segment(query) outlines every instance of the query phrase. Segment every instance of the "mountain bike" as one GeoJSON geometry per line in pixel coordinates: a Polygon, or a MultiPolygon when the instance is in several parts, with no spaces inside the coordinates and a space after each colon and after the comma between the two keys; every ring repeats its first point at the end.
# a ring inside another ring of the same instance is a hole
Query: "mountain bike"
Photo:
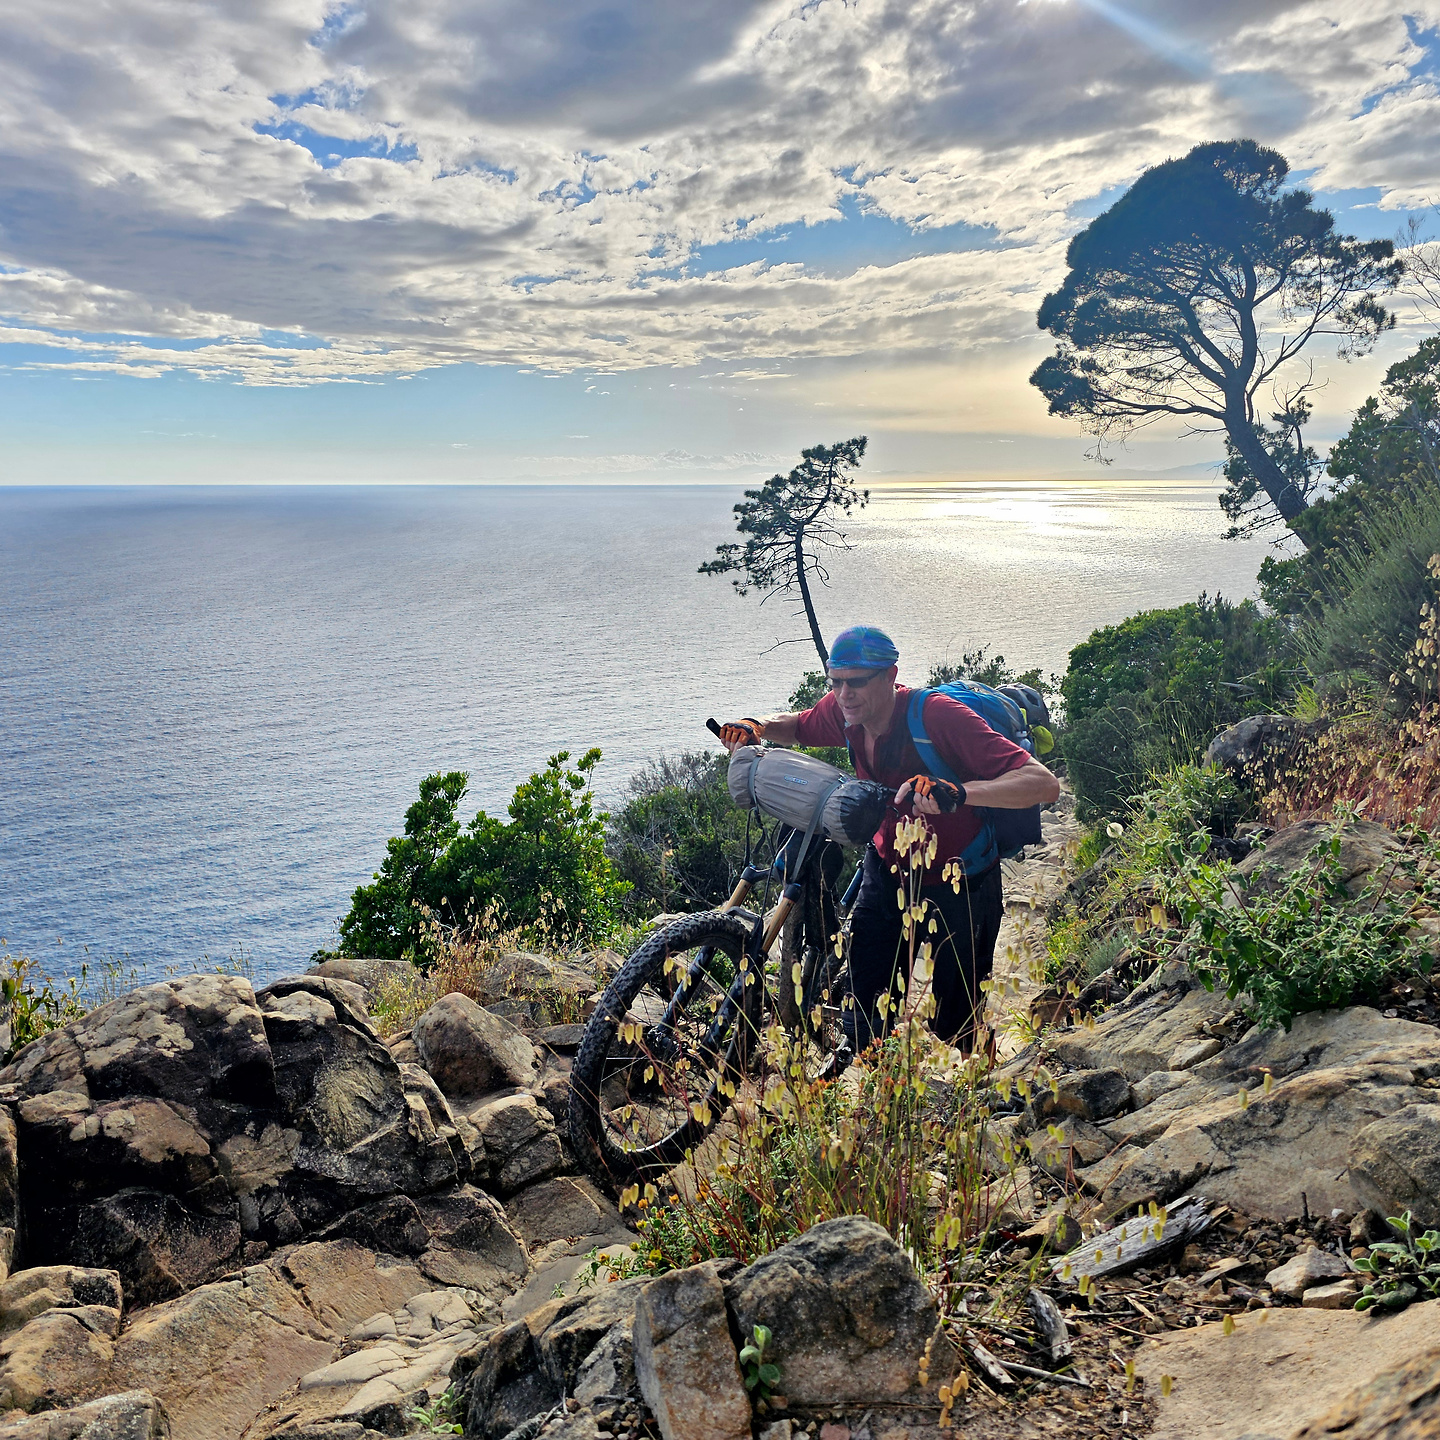
{"type": "MultiPolygon", "coordinates": [[[[844,847],[813,822],[805,831],[772,818],[754,847],[747,836],[746,864],[730,898],[717,910],[684,917],[661,928],[634,951],[604,993],[586,1027],[571,1074],[569,1129],[574,1154],[601,1183],[616,1191],[671,1168],[704,1140],[744,1084],[758,1073],[762,1037],[774,1023],[808,1052],[817,1075],[838,1070],[845,1045],[842,1009],[848,990],[842,929],[859,888],[861,867],[841,896],[837,883],[844,870],[844,847]]],[[[857,780],[878,804],[893,793],[857,780]]]]}

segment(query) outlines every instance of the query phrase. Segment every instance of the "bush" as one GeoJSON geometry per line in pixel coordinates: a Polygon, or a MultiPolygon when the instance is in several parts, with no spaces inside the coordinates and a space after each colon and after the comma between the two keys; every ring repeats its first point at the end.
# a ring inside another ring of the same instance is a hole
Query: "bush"
{"type": "Polygon", "coordinates": [[[1197,601],[1170,609],[1146,611],[1097,632],[1070,652],[1070,665],[1062,684],[1068,729],[1059,742],[1084,820],[1121,813],[1131,797],[1144,789],[1150,776],[1196,760],[1217,733],[1246,715],[1274,710],[1293,694],[1295,641],[1288,622],[1262,613],[1251,600],[1236,604],[1202,595],[1197,601]]]}
{"type": "Polygon", "coordinates": [[[568,751],[550,757],[546,767],[518,786],[508,808],[509,822],[479,812],[463,830],[455,814],[469,784],[464,772],[433,774],[421,781],[419,799],[406,810],[404,835],[388,841],[386,858],[371,885],[358,887],[340,927],[342,953],[349,955],[401,958],[427,963],[432,959],[434,927],[463,931],[486,923],[519,931],[533,940],[566,944],[605,936],[614,927],[627,886],[604,853],[604,816],[594,812],[589,779],[602,753],[592,748],[570,769],[568,751]]]}
{"type": "Polygon", "coordinates": [[[1189,965],[1208,990],[1221,986],[1231,1000],[1244,995],[1247,1014],[1262,1028],[1290,1028],[1295,1015],[1376,999],[1386,979],[1398,973],[1429,973],[1435,960],[1432,938],[1416,928],[1418,913],[1440,901],[1440,845],[1422,832],[1414,836],[1406,854],[1351,899],[1341,858],[1341,827],[1346,816],[1340,811],[1334,833],[1314,847],[1307,863],[1257,886],[1254,874],[1243,890],[1236,885],[1229,862],[1209,863],[1202,858],[1208,837],[1200,835],[1172,848],[1173,877],[1169,886],[1185,926],[1189,965]]]}
{"type": "Polygon", "coordinates": [[[662,756],[648,763],[629,783],[622,805],[608,817],[607,851],[618,873],[631,887],[629,900],[631,912],[641,916],[683,908],[707,909],[719,906],[730,895],[744,862],[746,813],[734,805],[726,784],[728,755],[714,752],[688,752],[677,757],[662,756]]]}
{"type": "Polygon", "coordinates": [[[1423,487],[1368,525],[1361,545],[1336,555],[1333,566],[1338,596],[1301,634],[1306,665],[1326,693],[1359,691],[1380,698],[1402,715],[1434,696],[1431,667],[1413,663],[1425,618],[1440,597],[1440,583],[1431,571],[1431,559],[1440,554],[1440,487],[1423,487]]]}

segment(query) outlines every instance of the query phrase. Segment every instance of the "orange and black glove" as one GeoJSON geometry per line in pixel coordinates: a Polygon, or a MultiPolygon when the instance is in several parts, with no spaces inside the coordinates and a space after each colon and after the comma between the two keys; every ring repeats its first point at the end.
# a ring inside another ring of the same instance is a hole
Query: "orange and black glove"
{"type": "Polygon", "coordinates": [[[926,797],[934,799],[942,813],[952,812],[966,803],[966,793],[964,787],[939,778],[926,775],[915,775],[907,782],[911,787],[913,797],[926,797]]]}
{"type": "Polygon", "coordinates": [[[722,743],[728,747],[757,744],[763,737],[765,729],[764,724],[758,720],[748,717],[736,722],[728,722],[721,725],[719,733],[722,743]]]}

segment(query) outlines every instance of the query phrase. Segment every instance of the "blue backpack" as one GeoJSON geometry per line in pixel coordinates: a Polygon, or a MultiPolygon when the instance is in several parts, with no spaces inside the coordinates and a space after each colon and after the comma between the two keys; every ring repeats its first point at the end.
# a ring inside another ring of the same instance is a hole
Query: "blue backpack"
{"type": "MultiPolygon", "coordinates": [[[[940,756],[924,728],[923,705],[931,695],[943,695],[963,703],[991,727],[1030,754],[1035,754],[1035,747],[1026,712],[1011,696],[976,681],[957,680],[935,688],[912,691],[907,712],[908,731],[929,775],[958,784],[962,781],[940,756]]],[[[1040,805],[1021,810],[975,807],[982,820],[981,830],[957,859],[966,877],[982,874],[1001,859],[1014,857],[1025,845],[1042,843],[1040,805]]]]}

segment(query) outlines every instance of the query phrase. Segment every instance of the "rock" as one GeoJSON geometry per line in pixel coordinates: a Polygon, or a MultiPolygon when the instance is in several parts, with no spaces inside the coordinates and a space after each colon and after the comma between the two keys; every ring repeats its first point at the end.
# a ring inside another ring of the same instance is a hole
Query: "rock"
{"type": "Polygon", "coordinates": [[[421,1065],[419,1051],[410,1034],[406,1034],[388,1038],[385,1043],[391,1052],[393,1058],[400,1064],[408,1064],[421,1065]]]}
{"type": "Polygon", "coordinates": [[[1182,1072],[1218,1054],[1224,1048],[1222,1043],[1218,1038],[1206,1037],[1182,1044],[1171,1055],[1166,1067],[1169,1072],[1182,1072]]]}
{"type": "Polygon", "coordinates": [[[508,1202],[507,1213],[513,1226],[531,1246],[537,1246],[558,1240],[607,1233],[628,1233],[624,1222],[610,1201],[600,1193],[588,1179],[574,1176],[562,1176],[537,1183],[520,1191],[508,1202]]]}
{"type": "Polygon", "coordinates": [[[1305,721],[1278,715],[1251,715],[1223,731],[1211,741],[1205,752],[1205,763],[1217,765],[1252,783],[1272,784],[1280,768],[1297,754],[1307,742],[1325,731],[1329,725],[1329,720],[1305,721]]]}
{"type": "MultiPolygon", "coordinates": [[[[1235,868],[1235,877],[1246,891],[1264,892],[1274,888],[1282,875],[1312,863],[1312,853],[1319,844],[1329,841],[1336,832],[1335,822],[1310,818],[1273,833],[1262,849],[1253,852],[1235,868]]],[[[1340,827],[1340,880],[1353,898],[1361,893],[1372,874],[1386,871],[1404,847],[1386,827],[1369,821],[1353,820],[1340,827]]]]}
{"type": "Polygon", "coordinates": [[[468,1176],[473,1166],[474,1138],[461,1130],[443,1094],[434,1080],[419,1064],[399,1064],[402,1088],[411,1112],[411,1133],[419,1139],[425,1159],[424,1188],[433,1189],[468,1176]]]}
{"type": "MultiPolygon", "coordinates": [[[[273,1066],[262,1019],[249,983],[234,976],[196,975],[136,989],[24,1047],[0,1076],[14,1097],[26,1221],[26,1264],[112,1262],[97,1246],[113,1228],[118,1242],[142,1252],[155,1238],[188,1275],[182,1251],[196,1261],[204,1253],[223,1266],[236,1250],[207,1221],[234,1226],[236,1207],[218,1152],[218,1142],[244,1129],[257,1107],[273,1108],[276,1098],[273,1066]],[[174,1197],[173,1207],[137,1201],[106,1208],[105,1201],[124,1192],[174,1197]]],[[[131,1269],[153,1274],[173,1268],[164,1254],[153,1263],[138,1254],[131,1269]]]]}
{"type": "Polygon", "coordinates": [[[633,1357],[633,1314],[631,1320],[617,1324],[607,1331],[577,1368],[573,1392],[574,1398],[583,1405],[594,1406],[627,1398],[639,1398],[640,1394],[633,1357]]]}
{"type": "Polygon", "coordinates": [[[107,1387],[106,1378],[114,1353],[112,1341],[119,1325],[119,1310],[89,1307],[78,1310],[51,1309],[0,1340],[0,1411],[16,1409],[30,1411],[59,1408],[90,1397],[107,1387]]]}
{"type": "Polygon", "coordinates": [[[390,959],[349,959],[341,958],[326,961],[309,969],[307,975],[340,980],[357,985],[363,991],[367,1010],[381,989],[386,987],[403,988],[414,984],[420,977],[419,972],[406,961],[390,959]]]}
{"type": "Polygon", "coordinates": [[[529,1085],[539,1062],[533,1046],[515,1027],[487,1011],[470,998],[457,992],[441,998],[420,1017],[414,1028],[414,1039],[423,1064],[445,1094],[453,1098],[478,1097],[499,1089],[529,1085]]]}
{"type": "Polygon", "coordinates": [[[1286,1263],[1271,1270],[1265,1275],[1265,1282],[1277,1294],[1289,1299],[1298,1300],[1307,1289],[1351,1275],[1349,1264],[1340,1257],[1329,1252],[1316,1249],[1303,1249],[1286,1263]]]}
{"type": "Polygon", "coordinates": [[[1083,1237],[1081,1226],[1077,1219],[1063,1208],[1049,1212],[1042,1216],[1017,1236],[1017,1245],[1033,1254],[1043,1249],[1050,1255],[1066,1254],[1080,1244],[1083,1237]]]}
{"type": "MultiPolygon", "coordinates": [[[[567,1057],[564,1062],[566,1069],[560,1070],[547,1068],[534,1087],[534,1093],[555,1122],[557,1131],[562,1137],[568,1135],[570,1086],[569,1061],[567,1057]]],[[[553,1066],[560,1062],[553,1055],[547,1063],[553,1066]]]]}
{"type": "Polygon", "coordinates": [[[414,1195],[456,1179],[457,1172],[451,1142],[423,1123],[404,1091],[400,1069],[362,1011],[357,1009],[334,982],[318,977],[300,977],[276,982],[258,994],[272,1053],[283,1121],[296,1135],[283,1161],[277,1156],[273,1174],[251,1173],[241,1193],[246,1232],[276,1243],[287,1243],[330,1222],[344,1212],[398,1191],[414,1195]]]}
{"type": "Polygon", "coordinates": [[[1162,1070],[1154,1072],[1135,1082],[1132,1087],[1133,1104],[1138,1108],[1146,1107],[1166,1093],[1184,1084],[1190,1077],[1183,1071],[1162,1070]]]}
{"type": "Polygon", "coordinates": [[[413,1296],[432,1287],[416,1263],[379,1255],[349,1239],[306,1243],[286,1253],[279,1266],[309,1308],[328,1330],[342,1334],[377,1311],[397,1309],[413,1296]]]}
{"type": "Polygon", "coordinates": [[[1029,1140],[1035,1164],[1057,1178],[1064,1178],[1072,1167],[1076,1169],[1091,1165],[1102,1159],[1114,1149],[1117,1142],[1104,1131],[1086,1121],[1072,1116],[1035,1133],[1029,1140]],[[1052,1131],[1059,1131],[1059,1139],[1052,1131]]]}
{"type": "Polygon", "coordinates": [[[125,1292],[133,1306],[143,1306],[170,1298],[232,1267],[241,1254],[242,1232],[237,1218],[204,1214],[184,1207],[174,1196],[146,1189],[128,1189],[73,1210],[69,1218],[73,1229],[65,1248],[77,1263],[95,1268],[114,1268],[122,1278],[125,1292]]]}
{"type": "Polygon", "coordinates": [[[560,1398],[559,1390],[541,1366],[535,1336],[547,1325],[563,1302],[553,1301],[548,1306],[491,1334],[482,1344],[458,1356],[455,1373],[462,1379],[468,1375],[468,1401],[465,1435],[484,1440],[500,1440],[521,1423],[551,1408],[560,1398]]]}
{"type": "Polygon", "coordinates": [[[508,1225],[505,1213],[495,1199],[468,1184],[422,1198],[416,1203],[432,1241],[418,1261],[422,1272],[435,1284],[463,1286],[497,1301],[523,1282],[528,1269],[524,1246],[508,1225]]]}
{"type": "MultiPolygon", "coordinates": [[[[726,1286],[739,1334],[749,1336],[757,1323],[770,1327],[773,1335],[770,1357],[781,1369],[780,1387],[793,1407],[881,1403],[915,1397],[919,1362],[937,1328],[935,1304],[904,1252],[879,1225],[858,1217],[844,1217],[824,1222],[751,1265],[726,1286]]],[[[940,1384],[955,1361],[944,1339],[931,1351],[931,1382],[940,1384]]],[[[637,1371],[641,1336],[637,1317],[637,1371]]]]}
{"type": "Polygon", "coordinates": [[[347,1213],[317,1234],[317,1240],[348,1239],[370,1250],[392,1255],[417,1256],[430,1245],[430,1233],[414,1200],[405,1195],[394,1195],[347,1213]]]}
{"type": "Polygon", "coordinates": [[[618,1331],[628,1340],[632,1333],[639,1294],[647,1281],[636,1278],[611,1283],[566,1301],[554,1318],[538,1336],[537,1352],[552,1381],[566,1393],[573,1393],[578,1373],[604,1337],[618,1331]]]}
{"type": "Polygon", "coordinates": [[[0,1423],[0,1440],[170,1440],[171,1432],[163,1407],[154,1396],[143,1390],[111,1395],[70,1409],[54,1410],[30,1416],[11,1424],[0,1423]]]}
{"type": "Polygon", "coordinates": [[[1039,1124],[1053,1116],[1067,1115],[1091,1122],[1113,1116],[1131,1103],[1131,1086],[1124,1072],[1117,1068],[1110,1068],[1075,1071],[1058,1077],[1055,1090],[1042,1090],[1033,1099],[1030,1107],[1032,1123],[1039,1124]]]}
{"type": "Polygon", "coordinates": [[[482,1007],[512,999],[528,1003],[531,1015],[546,1025],[574,1020],[579,1003],[596,989],[595,974],[580,965],[529,952],[513,951],[502,956],[475,978],[476,996],[482,1007]]]}
{"type": "Polygon", "coordinates": [[[1182,1044],[1193,1042],[1201,1024],[1220,1020],[1234,1005],[1223,993],[1206,992],[1183,962],[1172,961],[1132,992],[1125,1001],[1103,1014],[1093,1026],[1053,1037],[1050,1047],[1062,1062],[1080,1068],[1118,1068],[1133,1082],[1167,1068],[1170,1055],[1182,1044]]]}
{"type": "Polygon", "coordinates": [[[563,1024],[544,1027],[535,1038],[539,1045],[559,1055],[573,1055],[578,1052],[585,1028],[583,1024],[563,1024]]]}
{"type": "MultiPolygon", "coordinates": [[[[1348,1310],[1333,1311],[1278,1308],[1235,1316],[1234,1332],[1227,1336],[1218,1322],[1168,1333],[1132,1352],[1153,1410],[1154,1422],[1146,1440],[1236,1440],[1240,1437],[1288,1437],[1299,1427],[1313,1424],[1361,1383],[1395,1364],[1396,1358],[1433,1347],[1436,1321],[1428,1303],[1382,1319],[1348,1310]],[[1161,1375],[1173,1376],[1172,1394],[1160,1396],[1161,1375]]],[[[1344,1440],[1360,1440],[1343,1429],[1344,1440]]],[[[1311,1430],[1315,1437],[1330,1432],[1311,1430]]]]}
{"type": "Polygon", "coordinates": [[[1357,1213],[1350,1222],[1348,1234],[1349,1242],[1352,1247],[1367,1246],[1372,1239],[1385,1238],[1388,1233],[1388,1228],[1383,1217],[1373,1210],[1365,1209],[1357,1213]]]}
{"type": "Polygon", "coordinates": [[[1312,1287],[1305,1290],[1301,1298],[1302,1307],[1314,1309],[1337,1309],[1352,1308],[1359,1290],[1358,1283],[1353,1279],[1344,1279],[1332,1283],[1312,1287]]]}
{"type": "Polygon", "coordinates": [[[53,1266],[17,1271],[0,1286],[0,1334],[21,1327],[37,1316],[55,1307],[101,1306],[120,1312],[123,1304],[120,1277],[114,1270],[102,1269],[96,1270],[65,1266],[53,1266]]]}
{"type": "Polygon", "coordinates": [[[1440,1345],[1431,1344],[1353,1390],[1322,1416],[1296,1430],[1289,1440],[1320,1440],[1324,1437],[1343,1435],[1346,1440],[1431,1440],[1440,1430],[1440,1345]]]}
{"type": "MultiPolygon", "coordinates": [[[[1130,1113],[1106,1122],[1105,1133],[1115,1141],[1130,1141],[1138,1150],[1108,1181],[1102,1194],[1107,1211],[1152,1197],[1162,1204],[1198,1185],[1210,1199],[1228,1202],[1251,1214],[1283,1217],[1297,1212],[1302,1191],[1313,1213],[1374,1208],[1390,1215],[1436,1191],[1426,1142],[1433,1092],[1422,1083],[1440,1068],[1440,1033],[1432,1026],[1383,1016],[1367,1006],[1297,1016],[1290,1032],[1250,1030],[1242,1039],[1184,1073],[1186,1078],[1130,1113]]],[[[1124,1069],[1148,1053],[1165,1069],[1174,1047],[1159,1060],[1160,1043],[1195,997],[1179,966],[1139,999],[1101,1017],[1092,1031],[1057,1038],[1054,1047],[1071,1060],[1078,1049],[1090,1063],[1107,1060],[1124,1069]]],[[[1194,1035],[1193,1011],[1183,1033],[1194,1035]]]]}
{"type": "MultiPolygon", "coordinates": [[[[725,1291],[713,1261],[650,1280],[640,1289],[635,1309],[633,1350],[636,1379],[665,1440],[751,1440],[751,1408],[730,1334],[725,1291]]],[[[751,1332],[742,1319],[743,1334],[751,1332]]]]}
{"type": "Polygon", "coordinates": [[[522,1091],[486,1101],[470,1111],[468,1117],[483,1141],[491,1181],[499,1195],[507,1196],[529,1183],[554,1173],[565,1160],[552,1116],[530,1091],[522,1091]]]}
{"type": "MultiPolygon", "coordinates": [[[[1362,1200],[1383,1216],[1399,1215],[1408,1209],[1422,1228],[1440,1228],[1440,1103],[1411,1104],[1364,1128],[1355,1138],[1348,1157],[1350,1180],[1362,1200]]],[[[1384,1232],[1383,1222],[1375,1233],[1384,1232]]]]}
{"type": "Polygon", "coordinates": [[[163,1401],[176,1440],[236,1440],[262,1411],[290,1389],[301,1376],[330,1360],[340,1337],[317,1319],[292,1287],[270,1266],[255,1266],[235,1278],[212,1283],[133,1316],[117,1342],[108,1384],[115,1389],[145,1389],[163,1401]]]}

